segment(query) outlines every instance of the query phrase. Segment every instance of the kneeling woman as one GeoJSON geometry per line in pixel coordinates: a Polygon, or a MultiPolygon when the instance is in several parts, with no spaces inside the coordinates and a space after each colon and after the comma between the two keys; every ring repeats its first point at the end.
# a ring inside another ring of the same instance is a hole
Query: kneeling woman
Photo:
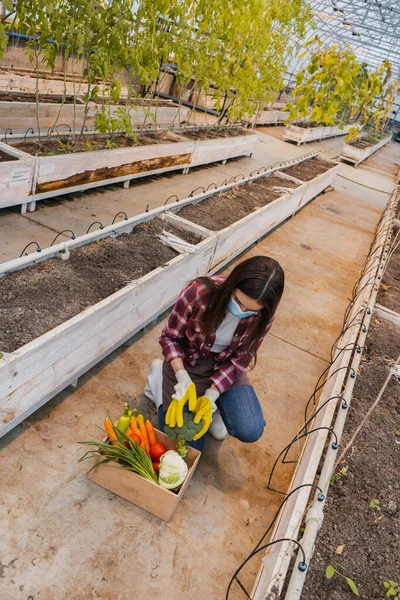
{"type": "Polygon", "coordinates": [[[195,390],[197,395],[197,415],[203,426],[196,442],[190,444],[202,451],[207,429],[216,439],[223,440],[227,434],[249,443],[258,440],[263,433],[265,422],[260,404],[246,373],[251,362],[255,363],[258,349],[271,326],[284,289],[284,273],[278,262],[269,257],[258,256],[248,259],[237,265],[227,277],[201,277],[194,280],[183,289],[170,315],[159,340],[165,361],[155,360],[151,366],[145,393],[157,405],[160,427],[163,431],[167,412],[167,422],[176,418],[176,413],[186,409],[185,405],[195,390]]]}

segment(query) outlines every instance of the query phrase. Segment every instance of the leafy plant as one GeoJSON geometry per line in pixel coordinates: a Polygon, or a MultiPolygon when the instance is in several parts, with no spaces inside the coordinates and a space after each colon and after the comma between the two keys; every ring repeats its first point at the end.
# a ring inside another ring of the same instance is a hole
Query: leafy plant
{"type": "Polygon", "coordinates": [[[328,580],[332,579],[335,575],[337,575],[346,580],[348,586],[353,594],[358,597],[360,595],[357,587],[354,581],[349,577],[344,574],[345,570],[343,566],[336,563],[335,564],[338,568],[337,570],[333,565],[329,565],[326,567],[325,574],[326,579],[328,580]]]}
{"type": "Polygon", "coordinates": [[[348,475],[348,466],[344,466],[337,472],[332,474],[330,481],[330,486],[332,486],[336,483],[339,482],[348,475]]]}
{"type": "Polygon", "coordinates": [[[383,593],[382,592],[382,597],[386,600],[400,600],[400,584],[394,581],[389,580],[391,581],[384,582],[383,585],[385,589],[383,593]]]}
{"type": "Polygon", "coordinates": [[[369,508],[373,510],[374,511],[380,512],[381,511],[380,500],[378,499],[372,499],[369,504],[369,508]]]}

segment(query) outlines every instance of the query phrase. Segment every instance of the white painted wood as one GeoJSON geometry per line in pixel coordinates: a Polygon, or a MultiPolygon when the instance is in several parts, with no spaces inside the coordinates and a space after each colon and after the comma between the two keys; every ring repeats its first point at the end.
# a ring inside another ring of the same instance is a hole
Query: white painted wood
{"type": "Polygon", "coordinates": [[[261,111],[249,119],[245,121],[250,124],[263,125],[272,125],[283,124],[289,117],[289,112],[271,109],[261,111]]]}
{"type": "Polygon", "coordinates": [[[194,150],[190,165],[191,167],[203,164],[206,164],[231,158],[247,155],[253,152],[258,141],[258,136],[252,132],[246,135],[227,138],[220,138],[209,140],[196,141],[194,150]]]}
{"type": "Polygon", "coordinates": [[[284,140],[293,141],[299,144],[320,140],[326,138],[345,135],[348,133],[350,128],[355,126],[354,124],[350,125],[350,124],[341,129],[337,126],[327,127],[323,127],[303,128],[293,124],[289,123],[286,127],[283,137],[284,140]]]}
{"type": "Polygon", "coordinates": [[[385,145],[392,139],[392,136],[388,136],[376,144],[365,148],[357,148],[352,146],[348,144],[345,144],[342,149],[340,155],[340,160],[353,163],[356,168],[358,165],[385,145]]]}
{"type": "Polygon", "coordinates": [[[376,304],[375,307],[374,311],[378,318],[381,318],[389,321],[400,327],[400,314],[399,314],[392,310],[378,304],[376,304]]]}
{"type": "Polygon", "coordinates": [[[0,150],[12,157],[19,158],[16,160],[4,161],[0,162],[0,208],[21,204],[25,204],[32,199],[31,191],[34,163],[34,158],[0,142],[0,150]]]}
{"type": "MultiPolygon", "coordinates": [[[[89,129],[94,129],[96,117],[101,111],[101,105],[90,102],[88,106],[88,112],[85,120],[85,106],[81,103],[75,104],[54,104],[42,102],[39,105],[39,121],[41,134],[47,133],[48,129],[53,127],[57,121],[59,125],[68,125],[72,130],[79,129],[85,124],[89,129]]],[[[132,107],[129,112],[131,119],[132,127],[148,124],[164,126],[174,123],[178,124],[187,117],[189,109],[163,101],[160,106],[155,105],[149,107],[137,105],[132,107]]],[[[0,134],[10,127],[14,134],[20,132],[24,133],[31,127],[37,133],[36,102],[12,102],[0,101],[0,134]]],[[[112,105],[108,108],[113,115],[122,106],[112,105]]],[[[64,130],[60,126],[60,131],[64,130]]]]}

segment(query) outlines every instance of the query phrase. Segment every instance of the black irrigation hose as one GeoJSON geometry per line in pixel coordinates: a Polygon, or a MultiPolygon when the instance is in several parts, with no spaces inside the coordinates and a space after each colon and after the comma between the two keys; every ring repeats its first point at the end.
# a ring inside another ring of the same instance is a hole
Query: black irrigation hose
{"type": "MultiPolygon", "coordinates": [[[[30,241],[32,242],[28,243],[22,251],[19,257],[22,257],[24,254],[26,250],[30,245],[35,244],[37,248],[36,250],[39,254],[41,251],[41,249],[39,245],[36,241],[30,241]]],[[[26,254],[27,256],[27,253],[26,254]]]]}
{"type": "Polygon", "coordinates": [[[124,220],[128,220],[128,216],[127,215],[124,211],[121,211],[119,212],[115,215],[113,219],[112,224],[114,224],[116,219],[119,215],[124,215],[124,220]]]}
{"type": "Polygon", "coordinates": [[[59,232],[50,245],[50,248],[58,238],[61,235],[66,232],[71,233],[71,238],[73,241],[76,237],[73,231],[69,229],[62,230],[64,231],[59,232]]]}
{"type": "Polygon", "coordinates": [[[171,196],[167,198],[168,199],[164,202],[164,206],[168,204],[167,203],[172,199],[175,199],[176,202],[179,202],[179,199],[177,195],[171,195],[171,196]]]}
{"type": "Polygon", "coordinates": [[[104,225],[99,221],[96,221],[92,223],[88,228],[86,232],[86,234],[88,234],[90,230],[93,225],[98,224],[100,225],[99,229],[101,230],[104,229],[104,225]]]}
{"type": "Polygon", "coordinates": [[[27,129],[24,136],[24,141],[26,144],[27,135],[29,132],[33,132],[31,133],[34,134],[34,129],[31,127],[27,129]]]}
{"type": "Polygon", "coordinates": [[[198,186],[198,187],[191,191],[191,192],[188,197],[191,198],[192,198],[197,190],[202,190],[202,193],[206,193],[206,189],[202,186],[198,186]]]}
{"type": "MultiPolygon", "coordinates": [[[[307,487],[311,487],[320,491],[320,496],[319,494],[318,500],[322,502],[325,498],[321,488],[315,484],[301,484],[294,489],[288,494],[284,498],[278,508],[271,522],[265,531],[257,544],[253,550],[241,564],[235,572],[230,581],[227,590],[226,596],[226,600],[228,600],[230,588],[233,582],[236,578],[239,573],[245,565],[259,550],[263,549],[265,548],[261,546],[263,541],[270,531],[275,523],[283,507],[288,500],[295,493],[300,489],[307,487]]],[[[283,540],[275,540],[277,542],[283,540]]]]}

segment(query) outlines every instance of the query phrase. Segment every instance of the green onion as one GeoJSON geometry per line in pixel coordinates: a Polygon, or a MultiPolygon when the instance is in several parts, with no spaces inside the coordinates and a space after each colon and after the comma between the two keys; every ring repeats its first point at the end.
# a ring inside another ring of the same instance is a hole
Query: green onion
{"type": "MultiPolygon", "coordinates": [[[[103,460],[93,466],[90,471],[97,466],[106,464],[114,461],[118,462],[121,468],[133,471],[145,478],[158,484],[158,479],[151,460],[147,454],[139,445],[123,432],[118,429],[112,424],[113,430],[116,437],[115,445],[102,441],[94,441],[78,442],[81,444],[95,448],[87,451],[78,461],[78,462],[98,456],[106,456],[103,460]],[[129,442],[129,449],[125,445],[125,441],[129,442]]],[[[112,467],[113,465],[107,465],[112,467]]]]}

